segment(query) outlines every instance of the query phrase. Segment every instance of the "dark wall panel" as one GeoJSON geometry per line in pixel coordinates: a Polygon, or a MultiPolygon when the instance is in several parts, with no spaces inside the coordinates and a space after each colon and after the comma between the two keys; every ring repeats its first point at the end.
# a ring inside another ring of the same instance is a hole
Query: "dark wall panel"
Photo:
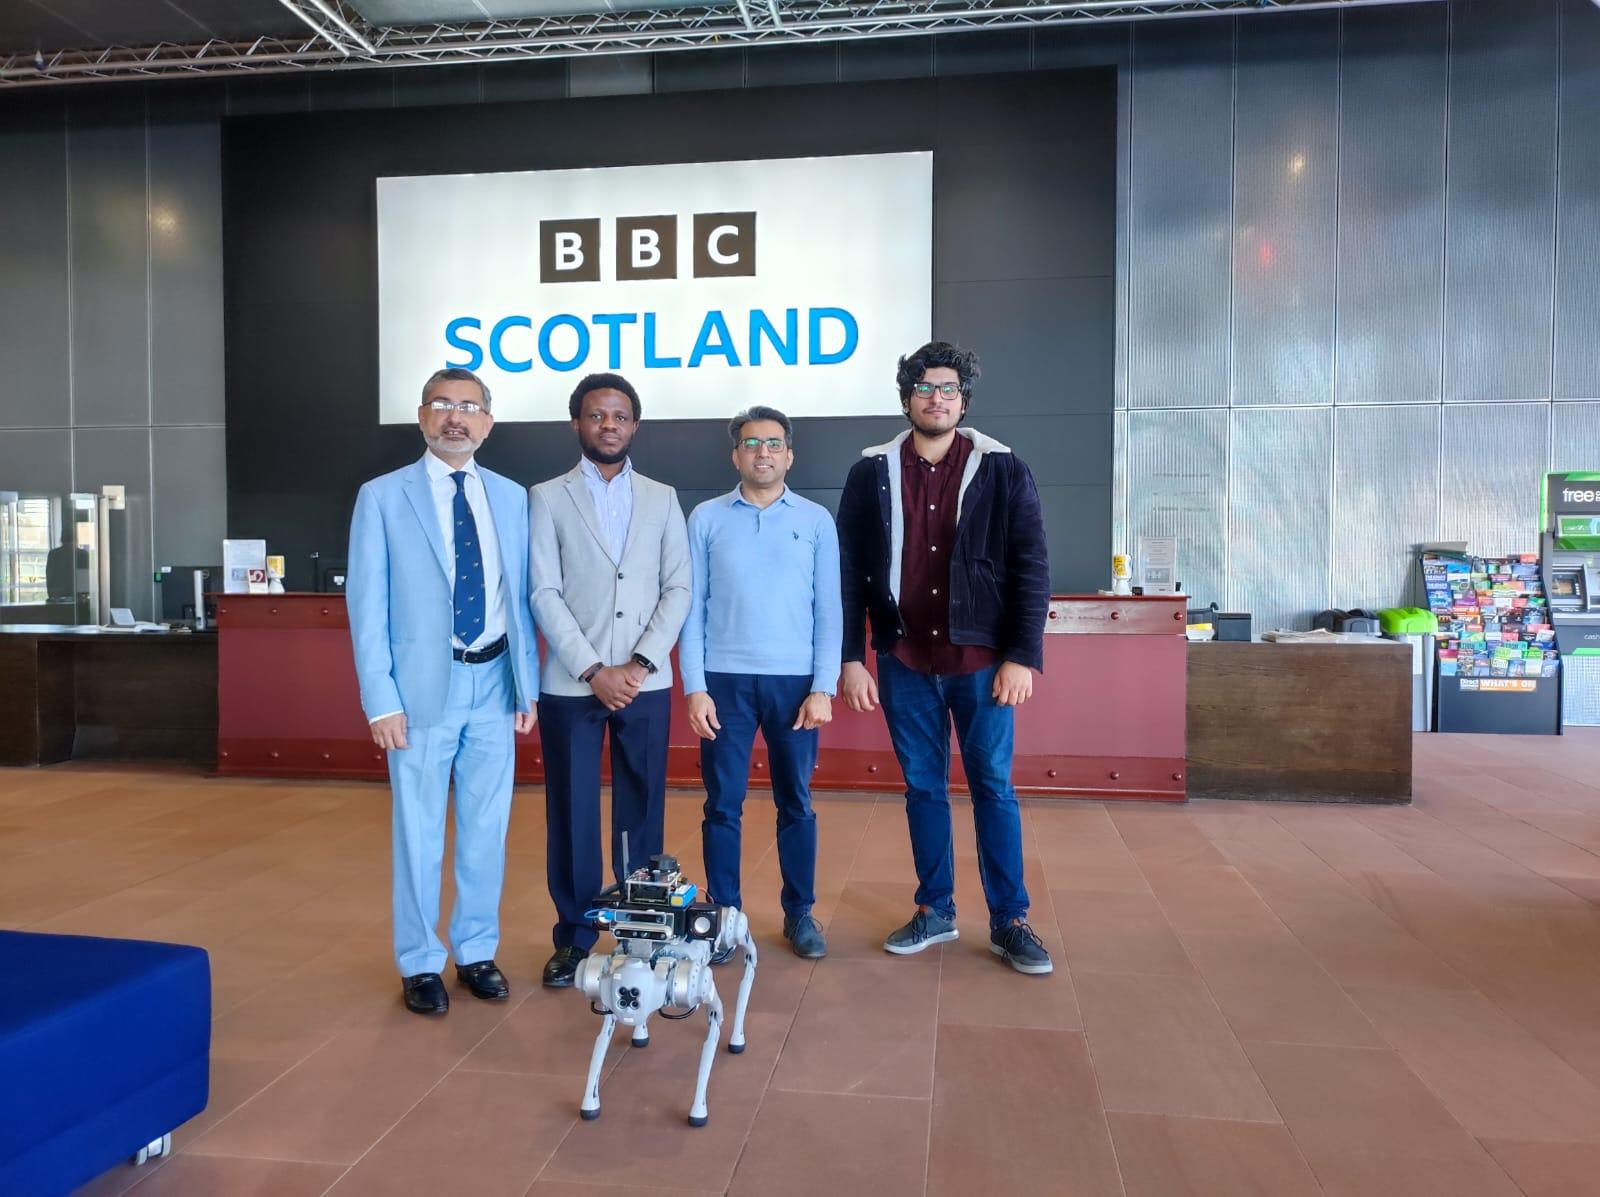
{"type": "Polygon", "coordinates": [[[154,520],[153,547],[155,565],[202,565],[220,561],[221,542],[226,534],[224,509],[210,501],[210,496],[226,492],[225,437],[222,427],[154,428],[151,433],[152,503],[154,520]]]}
{"type": "Polygon", "coordinates": [[[149,224],[150,284],[151,422],[155,424],[221,424],[223,420],[222,225],[218,124],[211,122],[153,124],[149,131],[149,224]]]}
{"type": "MultiPolygon", "coordinates": [[[[342,554],[355,491],[362,481],[415,459],[423,450],[415,428],[377,425],[377,319],[374,179],[382,175],[552,168],[933,149],[935,156],[934,333],[977,349],[985,362],[971,423],[1012,444],[1033,466],[1045,493],[1050,534],[1065,538],[1052,560],[1058,589],[1090,589],[1102,582],[1109,547],[1115,319],[1116,77],[1104,69],[744,90],[731,108],[724,91],[559,102],[234,119],[223,126],[229,534],[264,536],[288,558],[290,587],[307,584],[307,553],[342,554]],[[308,442],[300,419],[285,417],[285,397],[303,395],[313,379],[319,436],[308,442]]],[[[677,486],[686,503],[725,492],[734,482],[722,421],[651,421],[649,393],[633,456],[639,470],[677,486]]],[[[891,362],[884,362],[880,416],[797,421],[796,488],[830,505],[859,451],[902,430],[891,362]]],[[[565,472],[577,456],[566,424],[499,424],[480,455],[485,464],[527,484],[565,472]]],[[[913,74],[918,54],[931,63],[932,40],[916,39],[908,49],[878,46],[871,53],[902,55],[913,74]]],[[[747,58],[751,78],[778,60],[753,51],[747,58]]],[[[580,77],[573,63],[573,92],[591,91],[597,80],[580,77]]],[[[794,409],[802,397],[750,395],[794,409]]],[[[864,47],[847,56],[862,69],[864,47]]],[[[655,69],[676,74],[665,55],[655,69]]]]}
{"type": "Polygon", "coordinates": [[[0,108],[0,275],[0,375],[14,394],[28,397],[25,401],[0,403],[0,427],[63,427],[70,424],[68,272],[67,266],[68,222],[64,104],[53,98],[25,105],[13,99],[9,107],[0,108]]]}
{"type": "Polygon", "coordinates": [[[148,300],[146,130],[141,96],[131,105],[100,95],[70,106],[67,142],[69,189],[74,418],[77,425],[147,425],[149,414],[148,300]]]}

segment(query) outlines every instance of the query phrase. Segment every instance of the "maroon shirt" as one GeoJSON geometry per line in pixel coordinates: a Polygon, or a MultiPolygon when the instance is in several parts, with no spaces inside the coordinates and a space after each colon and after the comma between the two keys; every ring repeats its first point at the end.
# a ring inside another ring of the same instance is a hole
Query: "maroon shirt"
{"type": "Polygon", "coordinates": [[[918,672],[954,675],[973,673],[997,663],[999,653],[984,646],[952,644],[949,640],[949,590],[950,556],[955,543],[961,477],[972,450],[972,441],[957,432],[944,459],[935,465],[924,460],[915,452],[913,436],[907,436],[900,450],[901,493],[904,518],[899,607],[904,633],[892,652],[901,663],[918,672]]]}

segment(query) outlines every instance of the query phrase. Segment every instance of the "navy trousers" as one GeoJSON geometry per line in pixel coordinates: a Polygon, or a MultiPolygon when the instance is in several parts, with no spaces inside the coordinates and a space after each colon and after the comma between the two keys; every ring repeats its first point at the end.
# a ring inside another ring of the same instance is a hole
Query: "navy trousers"
{"type": "Polygon", "coordinates": [[[706,681],[721,727],[715,740],[700,741],[702,773],[707,792],[702,827],[703,853],[708,891],[720,905],[743,906],[740,888],[741,824],[755,734],[759,729],[766,745],[777,816],[776,840],[782,880],[781,902],[786,915],[797,917],[808,914],[813,904],[817,841],[816,827],[810,799],[810,777],[817,758],[819,730],[792,730],[801,706],[813,686],[811,676],[760,676],[707,672],[706,681]]]}
{"type": "Polygon", "coordinates": [[[599,935],[583,918],[603,886],[600,807],[602,738],[609,732],[612,800],[612,861],[614,878],[622,879],[622,832],[628,832],[628,865],[636,869],[651,855],[662,852],[670,693],[663,689],[643,692],[620,711],[610,712],[594,695],[575,697],[541,694],[538,706],[541,747],[545,770],[547,817],[547,875],[558,918],[553,928],[554,946],[590,950],[599,935]]]}

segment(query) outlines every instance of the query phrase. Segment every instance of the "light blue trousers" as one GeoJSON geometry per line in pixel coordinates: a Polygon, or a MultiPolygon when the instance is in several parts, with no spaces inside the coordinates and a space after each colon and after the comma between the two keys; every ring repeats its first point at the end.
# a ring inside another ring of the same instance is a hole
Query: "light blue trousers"
{"type": "Polygon", "coordinates": [[[388,752],[392,801],[394,948],[400,975],[441,972],[449,956],[437,933],[447,805],[453,772],[455,796],[455,900],[448,931],[458,964],[491,960],[499,943],[499,914],[514,771],[513,689],[508,655],[477,665],[453,663],[441,722],[429,727],[407,726],[408,748],[388,752]]]}

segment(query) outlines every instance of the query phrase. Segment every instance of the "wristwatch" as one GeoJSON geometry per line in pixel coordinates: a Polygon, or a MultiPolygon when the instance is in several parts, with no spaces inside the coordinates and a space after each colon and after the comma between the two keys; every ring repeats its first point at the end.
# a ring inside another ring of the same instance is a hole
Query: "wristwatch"
{"type": "Polygon", "coordinates": [[[596,662],[588,669],[580,675],[580,680],[587,684],[590,683],[597,674],[603,667],[602,662],[596,662]]]}
{"type": "Polygon", "coordinates": [[[632,656],[632,661],[645,668],[647,672],[652,674],[657,672],[657,666],[647,658],[641,654],[636,652],[632,656]]]}

